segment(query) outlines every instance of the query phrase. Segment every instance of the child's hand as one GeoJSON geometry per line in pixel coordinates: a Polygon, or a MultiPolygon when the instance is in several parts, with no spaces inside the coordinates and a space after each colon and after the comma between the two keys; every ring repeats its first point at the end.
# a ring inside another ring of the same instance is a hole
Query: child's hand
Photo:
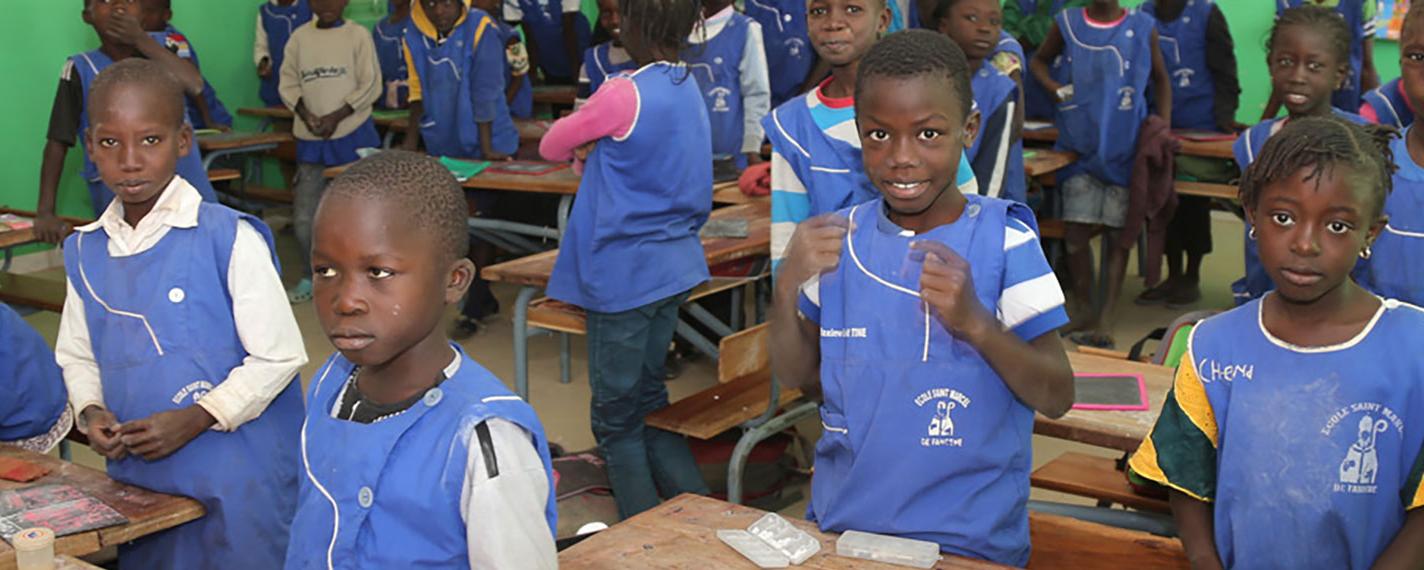
{"type": "Polygon", "coordinates": [[[970,264],[943,243],[930,240],[920,240],[911,244],[911,257],[923,257],[920,287],[922,300],[934,308],[942,325],[953,335],[962,339],[974,338],[994,324],[992,317],[978,300],[975,291],[970,264]]]}
{"type": "Polygon", "coordinates": [[[257,64],[257,75],[261,78],[267,78],[271,76],[272,72],[272,63],[269,57],[265,57],[257,64]]]}
{"type": "Polygon", "coordinates": [[[35,217],[33,229],[36,237],[41,241],[52,244],[59,244],[73,230],[68,223],[53,214],[40,214],[35,217]]]}
{"type": "Polygon", "coordinates": [[[850,221],[844,217],[833,213],[827,213],[808,219],[798,225],[788,244],[786,257],[780,270],[779,279],[797,286],[817,275],[833,269],[838,265],[845,236],[851,228],[850,221]]]}
{"type": "Polygon", "coordinates": [[[596,147],[597,141],[593,141],[577,147],[573,151],[575,159],[580,162],[586,162],[589,157],[596,147]]]}
{"type": "Polygon", "coordinates": [[[175,452],[217,422],[202,406],[192,405],[179,410],[160,412],[146,418],[124,423],[118,428],[118,433],[123,443],[133,454],[138,455],[149,461],[159,460],[175,452]]]}
{"type": "Polygon", "coordinates": [[[127,456],[128,451],[120,439],[116,432],[120,424],[112,412],[98,406],[88,406],[81,414],[87,427],[87,435],[90,441],[90,447],[96,452],[111,460],[120,460],[127,456]]]}
{"type": "Polygon", "coordinates": [[[145,39],[146,35],[138,18],[126,12],[119,12],[112,15],[108,22],[105,32],[110,38],[126,46],[137,46],[139,42],[145,39]]]}

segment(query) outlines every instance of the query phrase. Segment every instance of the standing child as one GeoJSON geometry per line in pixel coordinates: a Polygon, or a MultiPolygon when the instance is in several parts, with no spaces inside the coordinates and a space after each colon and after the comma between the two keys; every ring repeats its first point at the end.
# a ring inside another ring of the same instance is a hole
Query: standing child
{"type": "Polygon", "coordinates": [[[68,398],[61,372],[54,359],[54,354],[43,338],[8,305],[0,302],[0,386],[4,386],[7,396],[0,404],[0,442],[39,453],[47,453],[67,435],[73,423],[73,414],[68,405],[68,398]]]}
{"type": "Polygon", "coordinates": [[[286,43],[294,32],[312,19],[312,13],[307,0],[269,0],[258,9],[254,47],[254,60],[258,75],[261,80],[259,95],[264,104],[271,108],[283,106],[278,90],[286,43]]]}
{"type": "Polygon", "coordinates": [[[1424,561],[1424,484],[1424,432],[1417,420],[1424,412],[1424,359],[1419,356],[1417,339],[1424,330],[1424,309],[1374,296],[1349,278],[1351,270],[1386,225],[1381,213],[1390,185],[1389,132],[1327,116],[1295,119],[1268,142],[1241,182],[1241,200],[1255,226],[1262,259],[1276,292],[1196,325],[1157,423],[1130,461],[1132,472],[1171,488],[1171,507],[1184,548],[1195,568],[1419,568],[1424,561]]]}
{"type": "MultiPolygon", "coordinates": [[[[1245,131],[1236,141],[1233,148],[1237,164],[1243,171],[1255,161],[1267,141],[1290,121],[1305,117],[1339,116],[1351,122],[1364,123],[1363,117],[1331,106],[1331,94],[1349,75],[1348,65],[1350,32],[1344,20],[1329,9],[1311,6],[1286,10],[1277,20],[1267,41],[1267,58],[1274,92],[1280,94],[1287,113],[1287,117],[1267,119],[1245,131]]],[[[1231,285],[1237,305],[1260,297],[1270,290],[1272,282],[1261,263],[1252,235],[1252,219],[1246,220],[1244,247],[1245,276],[1231,285]]]]}
{"type": "Polygon", "coordinates": [[[967,152],[979,183],[979,194],[1022,202],[1026,201],[1027,183],[1023,160],[1021,94],[1019,80],[1022,52],[1016,52],[1012,43],[999,52],[1002,42],[1016,42],[1011,38],[1002,38],[1002,13],[998,0],[941,0],[933,14],[939,31],[952,39],[965,54],[974,75],[971,83],[975,106],[981,117],[981,129],[967,152]],[[996,57],[995,53],[1005,53],[1004,57],[996,57]]]}
{"type": "MultiPolygon", "coordinates": [[[[1005,31],[1017,39],[1029,62],[1037,50],[1046,40],[1058,14],[1066,9],[1087,7],[1089,0],[1006,0],[1003,5],[1005,31]]],[[[1025,106],[1025,117],[1050,121],[1056,114],[1056,96],[1041,85],[1032,73],[1028,73],[1023,79],[1025,106]]],[[[1053,62],[1051,73],[1059,83],[1069,82],[1068,71],[1064,65],[1065,58],[1059,57],[1053,62]]]]}
{"type": "MultiPolygon", "coordinates": [[[[532,84],[529,77],[530,65],[528,53],[517,29],[506,22],[493,20],[500,35],[501,43],[505,48],[505,91],[506,99],[512,117],[527,119],[533,116],[532,84]]],[[[473,6],[490,14],[498,14],[502,12],[503,0],[474,0],[473,6]]]]}
{"type": "Polygon", "coordinates": [[[408,71],[403,49],[403,43],[410,20],[411,0],[390,0],[388,16],[379,21],[372,29],[372,34],[376,55],[379,62],[383,86],[382,95],[376,105],[385,109],[403,109],[407,107],[409,94],[408,71]]]}
{"type": "Polygon", "coordinates": [[[770,80],[771,98],[771,107],[774,108],[802,93],[802,89],[817,63],[816,55],[810,44],[807,23],[807,2],[803,0],[746,0],[743,10],[746,15],[760,24],[770,80]]]}
{"type": "Polygon", "coordinates": [[[429,156],[391,150],[358,162],[331,183],[317,214],[314,250],[316,311],[323,330],[337,350],[310,385],[307,418],[301,429],[303,479],[286,562],[286,569],[330,568],[334,560],[360,568],[557,568],[554,538],[556,509],[548,447],[542,426],[533,409],[444,335],[440,322],[447,309],[463,296],[477,269],[464,256],[467,229],[463,190],[445,168],[429,156]]]}
{"type": "Polygon", "coordinates": [[[598,4],[599,12],[598,25],[611,39],[587,49],[584,53],[583,61],[579,73],[579,97],[574,107],[581,107],[584,102],[595,93],[608,78],[616,73],[636,69],[636,65],[623,47],[620,38],[619,0],[599,0],[598,4]]]}
{"type": "MultiPolygon", "coordinates": [[[[1173,91],[1172,124],[1175,128],[1234,133],[1238,131],[1235,115],[1239,105],[1240,90],[1233,40],[1224,15],[1212,0],[1150,0],[1142,5],[1142,11],[1156,18],[1163,56],[1169,71],[1173,91]]],[[[1179,195],[1177,208],[1168,227],[1165,248],[1169,276],[1163,283],[1140,294],[1135,301],[1139,304],[1165,303],[1169,308],[1180,308],[1200,300],[1200,267],[1205,255],[1211,252],[1211,198],[1179,195]]],[[[1228,183],[1236,178],[1236,170],[1224,161],[1183,156],[1177,156],[1174,169],[1178,178],[1203,182],[1228,183]]]]}
{"type": "Polygon", "coordinates": [[[79,425],[95,450],[109,459],[108,474],[119,482],[197,499],[207,511],[201,519],[119,546],[121,566],[135,568],[276,568],[285,556],[288,526],[295,508],[298,460],[295,449],[303,409],[297,372],[307,361],[300,332],[283,296],[270,232],[260,220],[203,200],[174,167],[194,141],[183,119],[183,90],[161,64],[135,57],[115,64],[97,77],[90,92],[91,125],[85,134],[101,176],[119,195],[95,222],[80,228],[64,242],[64,260],[69,283],[55,351],[79,425]]]}
{"type": "Polygon", "coordinates": [[[591,30],[587,18],[581,13],[581,0],[516,0],[505,3],[502,16],[505,21],[522,28],[528,47],[531,70],[536,68],[542,71],[545,82],[559,84],[575,84],[577,62],[589,43],[591,30]]]}
{"type": "Polygon", "coordinates": [[[702,0],[702,18],[691,34],[685,59],[702,92],[712,127],[713,160],[735,160],[739,169],[761,161],[760,152],[764,134],[761,122],[770,109],[770,85],[760,24],[735,10],[732,0],[702,0]]]}
{"type": "Polygon", "coordinates": [[[1089,242],[1098,229],[1107,231],[1109,240],[1124,224],[1128,202],[1127,188],[1137,150],[1138,133],[1150,110],[1145,96],[1150,88],[1155,98],[1154,113],[1169,123],[1172,115],[1172,93],[1153,18],[1139,11],[1123,9],[1117,0],[1095,0],[1086,8],[1073,8],[1060,13],[1047,38],[1030,63],[1033,74],[1061,100],[1056,119],[1060,133],[1056,148],[1077,153],[1079,160],[1060,171],[1069,270],[1072,280],[1072,295],[1077,307],[1069,332],[1079,332],[1074,342],[1100,347],[1113,346],[1111,317],[1124,278],[1128,250],[1119,243],[1101,263],[1104,267],[1107,293],[1100,307],[1094,307],[1093,256],[1089,242]],[[1051,65],[1062,54],[1072,82],[1065,85],[1052,76],[1051,65]]]}
{"type": "Polygon", "coordinates": [[[1073,399],[1072,373],[1055,329],[1067,321],[1062,293],[1038,243],[1034,214],[1021,203],[959,192],[954,186],[959,155],[974,138],[979,116],[973,112],[968,63],[957,47],[942,34],[917,29],[887,36],[865,56],[857,80],[856,99],[866,175],[882,198],[807,220],[797,228],[775,287],[772,320],[773,373],[779,381],[822,393],[821,420],[825,428],[816,449],[810,516],[825,531],[862,530],[937,542],[948,553],[1022,566],[1030,556],[1027,507],[1032,425],[1035,410],[1054,418],[1068,411],[1073,399]]]}
{"type": "Polygon", "coordinates": [[[358,159],[357,149],[381,147],[380,139],[371,116],[372,108],[381,93],[381,75],[371,34],[361,27],[341,19],[349,0],[310,0],[315,20],[296,30],[287,44],[281,69],[280,93],[284,104],[300,119],[293,127],[297,142],[298,171],[294,190],[293,225],[301,254],[303,279],[287,293],[292,303],[311,301],[312,293],[310,254],[313,217],[326,181],[324,171],[327,167],[348,164],[358,159]]]}
{"type": "MultiPolygon", "coordinates": [[[[190,61],[201,74],[201,66],[197,52],[187,37],[171,24],[172,13],[170,0],[143,0],[145,17],[142,23],[144,30],[153,36],[155,40],[183,59],[190,61]]],[[[195,129],[215,129],[227,131],[231,129],[233,118],[219,99],[210,83],[204,77],[204,88],[201,96],[192,98],[188,111],[188,119],[195,129]]]]}
{"type": "MultiPolygon", "coordinates": [[[[1332,96],[1332,106],[1352,112],[1360,108],[1363,94],[1380,86],[1380,78],[1373,61],[1373,50],[1375,31],[1376,0],[1276,0],[1277,19],[1290,9],[1301,7],[1320,7],[1334,12],[1342,19],[1350,34],[1348,44],[1347,74],[1332,96]]],[[[1262,121],[1276,117],[1287,95],[1274,89],[1261,117],[1262,121]]]]}
{"type": "MultiPolygon", "coordinates": [[[[42,158],[35,230],[37,237],[44,242],[58,244],[70,228],[55,215],[56,197],[67,153],[77,142],[86,141],[85,133],[90,126],[89,97],[92,83],[100,72],[117,61],[135,57],[147,58],[161,65],[180,80],[186,96],[198,96],[202,90],[203,80],[196,68],[176,55],[143,31],[141,24],[145,18],[144,5],[138,0],[119,0],[111,1],[85,0],[82,18],[99,34],[100,48],[71,56],[65,63],[53,104],[42,158]]],[[[207,177],[197,144],[185,148],[176,169],[197,190],[205,201],[216,202],[216,194],[207,177]]],[[[86,144],[83,148],[84,154],[83,178],[87,183],[94,215],[99,216],[114,198],[114,192],[104,182],[90,156],[95,151],[86,144]]]]}
{"type": "Polygon", "coordinates": [[[554,124],[539,146],[544,159],[559,161],[580,158],[582,181],[547,289],[549,296],[587,310],[592,430],[605,457],[609,478],[621,517],[627,518],[659,504],[659,491],[668,498],[686,491],[705,495],[708,491],[684,437],[645,425],[643,417],[669,403],[663,376],[666,353],[677,322],[677,313],[692,288],[710,277],[698,232],[710,214],[712,178],[711,127],[695,81],[678,58],[700,13],[694,0],[620,0],[620,39],[639,69],[611,77],[580,110],[554,124]]]}

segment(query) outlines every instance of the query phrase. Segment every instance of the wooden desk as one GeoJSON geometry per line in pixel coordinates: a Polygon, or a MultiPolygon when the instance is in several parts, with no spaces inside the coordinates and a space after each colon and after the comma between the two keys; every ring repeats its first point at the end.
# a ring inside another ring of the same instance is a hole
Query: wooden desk
{"type": "Polygon", "coordinates": [[[743,193],[740,189],[737,181],[730,181],[728,182],[718,183],[713,185],[713,205],[722,204],[732,205],[762,202],[769,202],[770,196],[749,196],[743,193]]]}
{"type": "MultiPolygon", "coordinates": [[[[463,182],[462,186],[467,189],[491,190],[568,195],[576,194],[580,183],[581,177],[570,168],[565,167],[542,175],[515,174],[485,170],[463,182]]],[[[334,178],[346,170],[350,165],[328,167],[323,174],[328,178],[334,178]]],[[[491,164],[491,168],[498,165],[491,164]]]]}
{"type": "Polygon", "coordinates": [[[295,114],[290,110],[284,107],[249,107],[237,109],[240,115],[252,117],[279,120],[292,120],[295,114]]]}
{"type": "Polygon", "coordinates": [[[33,228],[29,228],[10,230],[0,230],[0,249],[4,249],[32,243],[37,241],[33,228]]]}
{"type": "Polygon", "coordinates": [[[205,153],[220,151],[242,150],[294,141],[294,137],[289,133],[264,132],[258,133],[245,133],[233,131],[235,132],[211,134],[197,137],[199,148],[205,153]]]}
{"type": "MultiPolygon", "coordinates": [[[[755,569],[755,565],[717,538],[716,531],[722,529],[745,529],[764,515],[765,511],[696,495],[684,494],[609,528],[560,553],[559,566],[566,569],[684,568],[755,569]]],[[[835,552],[836,533],[821,533],[813,523],[796,517],[787,517],[788,522],[820,539],[822,549],[795,569],[902,569],[906,567],[837,556],[835,552]]],[[[944,569],[993,569],[1006,567],[987,562],[958,557],[946,554],[935,568],[944,569]]]]}
{"type": "MultiPolygon", "coordinates": [[[[1202,142],[1187,140],[1179,135],[1179,139],[1182,145],[1178,154],[1207,158],[1234,159],[1233,145],[1235,140],[1213,141],[1202,142]]],[[[1059,132],[1056,126],[1032,130],[1025,128],[1023,132],[1023,141],[1052,144],[1058,140],[1059,132]]]]}
{"type": "Polygon", "coordinates": [[[1073,152],[1043,149],[1030,149],[1025,151],[1025,174],[1031,178],[1035,178],[1052,174],[1077,160],[1078,156],[1073,152]],[[1026,156],[1031,152],[1032,156],[1026,156]]]}
{"type": "Polygon", "coordinates": [[[1173,382],[1173,370],[1162,366],[1069,351],[1068,355],[1073,371],[1080,373],[1117,374],[1132,373],[1142,374],[1146,384],[1150,407],[1148,411],[1096,411],[1072,410],[1061,418],[1052,419],[1036,414],[1034,429],[1036,434],[1129,452],[1135,451],[1157,420],[1167,393],[1173,382]]]}
{"type": "MultiPolygon", "coordinates": [[[[41,484],[68,484],[79,488],[101,500],[129,519],[127,524],[56,538],[55,554],[81,556],[96,552],[106,547],[131,541],[200,518],[204,513],[203,505],[192,499],[158,493],[114,481],[101,472],[8,445],[0,445],[0,456],[20,459],[40,464],[51,469],[51,473],[33,483],[23,484],[0,481],[0,490],[12,489],[41,484]]],[[[12,570],[16,567],[15,552],[9,544],[0,541],[0,570],[12,570]]]]}
{"type": "Polygon", "coordinates": [[[532,92],[533,102],[561,106],[572,106],[577,98],[577,87],[564,85],[542,85],[533,87],[532,92]]]}
{"type": "MultiPolygon", "coordinates": [[[[374,124],[379,128],[387,131],[387,141],[392,133],[403,133],[408,127],[409,111],[378,111],[372,115],[374,124]]],[[[552,122],[547,120],[513,118],[515,125],[519,132],[521,142],[536,142],[542,139],[552,122]]],[[[296,118],[293,112],[283,107],[245,108],[239,109],[239,114],[252,117],[266,119],[270,121],[292,121],[296,118]]]]}
{"type": "Polygon", "coordinates": [[[1057,140],[1059,133],[1056,126],[1050,126],[1043,128],[1035,129],[1031,129],[1025,126],[1023,132],[1023,139],[1027,142],[1036,142],[1053,143],[1057,140]]]}

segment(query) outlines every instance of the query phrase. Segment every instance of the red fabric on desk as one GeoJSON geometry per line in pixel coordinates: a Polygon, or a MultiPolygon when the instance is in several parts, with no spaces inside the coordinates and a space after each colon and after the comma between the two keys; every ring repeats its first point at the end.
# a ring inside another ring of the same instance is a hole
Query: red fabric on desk
{"type": "Polygon", "coordinates": [[[749,167],[739,176],[738,187],[742,193],[749,197],[769,196],[771,192],[770,162],[763,162],[749,167]]]}
{"type": "Polygon", "coordinates": [[[1161,259],[1164,253],[1167,228],[1176,210],[1178,200],[1174,186],[1174,158],[1182,144],[1173,136],[1168,122],[1155,115],[1149,115],[1140,129],[1138,147],[1128,188],[1129,202],[1124,225],[1121,231],[1118,247],[1129,249],[1134,246],[1143,230],[1147,232],[1147,250],[1140,253],[1146,261],[1145,281],[1148,287],[1155,286],[1161,277],[1161,259]]]}

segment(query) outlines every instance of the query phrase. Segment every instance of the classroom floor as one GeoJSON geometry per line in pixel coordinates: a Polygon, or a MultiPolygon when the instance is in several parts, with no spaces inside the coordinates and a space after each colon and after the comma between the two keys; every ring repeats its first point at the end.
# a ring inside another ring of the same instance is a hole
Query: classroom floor
{"type": "MultiPolygon", "coordinates": [[[[589,392],[583,341],[573,341],[573,382],[560,384],[557,337],[540,335],[529,340],[531,400],[551,441],[572,452],[593,448],[595,443],[589,427],[589,392]]],[[[1232,300],[1229,284],[1240,275],[1242,264],[1242,222],[1225,212],[1213,212],[1214,253],[1206,258],[1202,271],[1202,300],[1193,308],[1170,310],[1163,307],[1139,307],[1131,301],[1143,288],[1142,279],[1135,277],[1136,258],[1129,263],[1129,271],[1113,332],[1122,351],[1154,328],[1165,326],[1178,315],[1194,309],[1231,307],[1232,300]]],[[[494,289],[505,311],[479,334],[461,343],[467,354],[513,386],[513,363],[511,309],[518,287],[496,284],[494,289]]],[[[333,350],[321,330],[311,303],[293,306],[311,360],[301,373],[304,388],[333,350]]],[[[715,384],[715,364],[704,357],[691,363],[680,377],[667,383],[671,397],[675,400],[715,384]]],[[[1034,436],[1034,463],[1036,467],[1068,450],[1115,457],[1117,453],[1076,443],[1034,436]]],[[[278,231],[279,252],[289,285],[298,278],[292,270],[296,263],[295,241],[289,228],[278,231]]],[[[56,336],[59,317],[55,313],[39,312],[26,317],[51,343],[56,336]]],[[[803,481],[800,485],[801,500],[778,509],[785,516],[804,517],[808,489],[803,481]]],[[[75,447],[75,461],[94,467],[102,467],[102,459],[88,450],[75,447]]],[[[810,442],[819,436],[819,422],[814,417],[796,427],[810,442]]],[[[1086,503],[1070,496],[1034,489],[1031,498],[1086,503]]],[[[275,229],[285,226],[285,219],[270,217],[275,229]]],[[[62,267],[48,270],[62,275],[62,267]]]]}

